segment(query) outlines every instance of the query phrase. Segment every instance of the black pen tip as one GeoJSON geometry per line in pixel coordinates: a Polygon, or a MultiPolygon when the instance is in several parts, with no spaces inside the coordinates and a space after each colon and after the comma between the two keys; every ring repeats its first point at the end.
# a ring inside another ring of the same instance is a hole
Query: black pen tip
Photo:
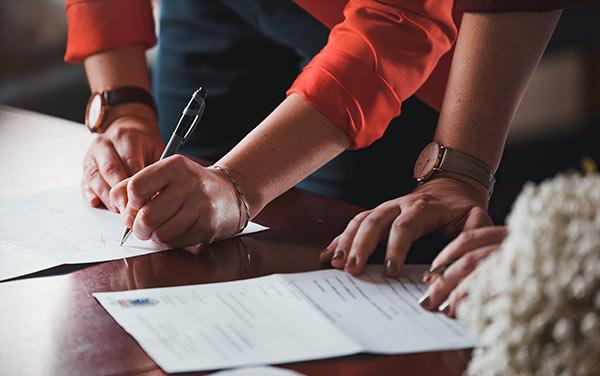
{"type": "Polygon", "coordinates": [[[205,86],[201,87],[193,94],[199,96],[204,100],[205,100],[207,95],[207,90],[205,86]]]}

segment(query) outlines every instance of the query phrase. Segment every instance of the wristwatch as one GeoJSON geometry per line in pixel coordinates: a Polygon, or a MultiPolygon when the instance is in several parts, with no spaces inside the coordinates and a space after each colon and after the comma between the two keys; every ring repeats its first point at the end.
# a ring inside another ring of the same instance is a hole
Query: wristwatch
{"type": "Polygon", "coordinates": [[[433,177],[436,172],[446,172],[460,175],[471,179],[483,185],[491,196],[495,182],[495,178],[492,169],[484,162],[479,159],[468,154],[457,151],[444,146],[436,142],[432,142],[424,148],[416,161],[413,174],[415,179],[419,182],[422,183],[433,177]]]}
{"type": "Polygon", "coordinates": [[[109,124],[107,124],[107,114],[111,107],[129,103],[140,103],[149,106],[156,114],[156,107],[154,99],[150,92],[140,87],[130,86],[126,86],[105,91],[92,93],[87,103],[85,117],[85,124],[92,133],[101,133],[105,131],[109,124]]]}

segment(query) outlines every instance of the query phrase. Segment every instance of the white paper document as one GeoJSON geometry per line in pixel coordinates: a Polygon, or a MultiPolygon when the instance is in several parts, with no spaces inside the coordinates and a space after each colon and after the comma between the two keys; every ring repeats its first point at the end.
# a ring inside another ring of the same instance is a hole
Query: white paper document
{"type": "MultiPolygon", "coordinates": [[[[85,205],[82,201],[77,186],[38,194],[0,199],[0,280],[12,278],[64,264],[88,263],[112,260],[141,255],[166,250],[151,241],[141,241],[132,235],[122,247],[119,243],[123,228],[121,216],[103,209],[95,209],[85,205]]],[[[250,223],[242,234],[250,234],[267,228],[255,223],[250,223]]]]}
{"type": "Polygon", "coordinates": [[[476,337],[468,333],[459,323],[440,314],[427,312],[419,306],[417,301],[426,288],[418,283],[424,267],[408,266],[400,278],[384,278],[381,274],[382,266],[369,266],[365,274],[357,278],[338,270],[328,270],[291,274],[278,274],[246,280],[221,283],[103,293],[94,293],[95,297],[107,311],[141,346],[165,372],[187,372],[256,365],[283,363],[347,355],[363,352],[386,354],[395,354],[456,349],[474,347],[478,342],[476,337]]]}

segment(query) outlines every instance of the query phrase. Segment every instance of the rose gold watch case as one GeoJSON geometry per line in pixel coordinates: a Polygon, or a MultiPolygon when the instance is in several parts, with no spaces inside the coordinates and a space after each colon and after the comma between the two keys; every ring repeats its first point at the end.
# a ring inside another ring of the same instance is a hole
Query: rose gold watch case
{"type": "Polygon", "coordinates": [[[432,142],[425,147],[419,156],[415,164],[413,174],[415,179],[419,182],[425,181],[438,169],[442,159],[444,149],[441,145],[436,142],[432,142]]]}
{"type": "Polygon", "coordinates": [[[93,133],[99,133],[103,131],[102,127],[104,120],[106,112],[107,105],[104,97],[101,92],[94,92],[90,97],[86,106],[85,117],[85,124],[88,129],[93,133]],[[95,120],[90,118],[90,111],[96,111],[94,107],[98,106],[99,108],[97,109],[98,113],[95,117],[95,120]],[[91,123],[93,120],[93,124],[91,123]]]}

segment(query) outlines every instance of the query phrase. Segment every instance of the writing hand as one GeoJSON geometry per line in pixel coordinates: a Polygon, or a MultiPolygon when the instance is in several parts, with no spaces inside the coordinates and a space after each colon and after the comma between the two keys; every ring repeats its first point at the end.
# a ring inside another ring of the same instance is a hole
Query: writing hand
{"type": "Polygon", "coordinates": [[[494,252],[499,249],[501,243],[508,234],[506,226],[491,226],[464,231],[444,248],[433,262],[431,267],[435,268],[451,260],[456,259],[443,273],[424,280],[429,286],[427,292],[421,301],[424,308],[431,310],[440,309],[450,317],[455,317],[456,309],[460,301],[466,297],[465,282],[480,262],[494,252]]]}
{"type": "Polygon", "coordinates": [[[83,173],[81,183],[82,196],[89,205],[96,207],[102,204],[112,211],[117,211],[117,206],[110,202],[109,193],[111,188],[126,178],[133,175],[146,166],[158,160],[163,149],[164,145],[155,126],[149,126],[147,119],[135,116],[122,116],[113,121],[105,133],[96,134],[83,160],[83,173]]]}
{"type": "Polygon", "coordinates": [[[111,199],[124,214],[124,225],[132,229],[137,237],[143,240],[151,239],[158,243],[171,247],[185,247],[202,243],[209,243],[214,240],[236,233],[240,223],[240,211],[234,187],[228,182],[220,171],[204,167],[181,155],[175,155],[150,165],[143,169],[129,179],[118,184],[110,192],[111,199]]]}
{"type": "Polygon", "coordinates": [[[439,177],[425,183],[409,194],[386,202],[374,209],[360,213],[349,223],[344,231],[319,255],[322,262],[330,262],[333,267],[343,269],[353,275],[361,274],[369,257],[381,241],[387,239],[385,274],[389,276],[397,276],[401,271],[402,266],[412,243],[423,235],[435,231],[439,231],[446,235],[455,236],[463,229],[475,228],[493,224],[486,212],[488,196],[482,186],[480,190],[462,180],[446,177],[439,177]]]}

